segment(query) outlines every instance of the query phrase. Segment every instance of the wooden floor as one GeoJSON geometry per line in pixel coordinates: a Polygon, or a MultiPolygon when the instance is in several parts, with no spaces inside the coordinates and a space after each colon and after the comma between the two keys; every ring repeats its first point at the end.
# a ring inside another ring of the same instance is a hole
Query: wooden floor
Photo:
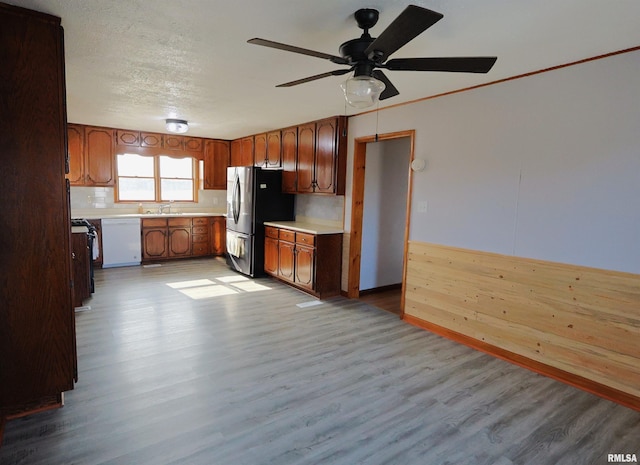
{"type": "Polygon", "coordinates": [[[58,465],[132,465],[399,464],[504,464],[607,464],[607,453],[640,453],[640,413],[620,406],[408,325],[391,313],[359,301],[340,297],[319,303],[306,295],[271,279],[246,280],[212,259],[200,259],[165,264],[160,267],[98,270],[96,295],[87,303],[92,309],[76,313],[80,379],[74,391],[67,392],[65,408],[8,422],[0,455],[0,464],[58,465]]]}
{"type": "Polygon", "coordinates": [[[397,315],[401,315],[401,288],[399,287],[396,289],[384,290],[371,292],[361,293],[359,300],[375,307],[388,311],[397,315]]]}

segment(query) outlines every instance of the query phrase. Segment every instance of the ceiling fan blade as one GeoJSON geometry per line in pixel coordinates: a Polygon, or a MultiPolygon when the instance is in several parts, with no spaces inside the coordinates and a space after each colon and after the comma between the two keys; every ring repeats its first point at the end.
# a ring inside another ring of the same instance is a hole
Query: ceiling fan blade
{"type": "Polygon", "coordinates": [[[339,64],[348,64],[347,60],[341,57],[311,50],[263,39],[258,38],[254,38],[247,41],[248,43],[277,49],[301,54],[330,60],[334,63],[339,64]]]}
{"type": "Polygon", "coordinates": [[[378,70],[374,70],[372,74],[374,78],[375,78],[381,81],[385,84],[385,90],[379,95],[379,100],[383,100],[399,95],[399,91],[395,87],[382,71],[378,70]]]}
{"type": "Polygon", "coordinates": [[[431,10],[413,5],[409,5],[366,49],[365,54],[370,57],[374,53],[373,59],[379,59],[381,63],[400,48],[419,35],[438,21],[443,18],[443,15],[431,10]]]}
{"type": "Polygon", "coordinates": [[[498,57],[437,57],[433,58],[417,58],[395,59],[389,60],[384,66],[388,70],[424,71],[464,72],[471,73],[487,73],[493,66],[498,57]]]}
{"type": "Polygon", "coordinates": [[[352,69],[341,69],[316,75],[301,79],[281,84],[280,84],[275,87],[290,87],[301,84],[309,82],[323,78],[331,76],[336,76],[343,75],[349,73],[352,69]]]}

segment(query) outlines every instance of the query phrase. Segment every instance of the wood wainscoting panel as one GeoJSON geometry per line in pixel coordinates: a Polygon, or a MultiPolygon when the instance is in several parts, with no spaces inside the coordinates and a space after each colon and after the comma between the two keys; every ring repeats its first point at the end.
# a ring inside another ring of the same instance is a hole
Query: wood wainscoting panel
{"type": "Polygon", "coordinates": [[[405,298],[405,313],[411,322],[422,321],[476,340],[483,345],[496,348],[633,396],[640,399],[640,275],[537,260],[410,241],[409,246],[405,298]]]}

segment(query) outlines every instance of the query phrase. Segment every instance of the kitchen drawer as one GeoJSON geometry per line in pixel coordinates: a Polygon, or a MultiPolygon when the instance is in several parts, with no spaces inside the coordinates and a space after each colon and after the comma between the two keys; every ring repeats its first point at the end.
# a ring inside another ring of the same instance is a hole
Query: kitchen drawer
{"type": "Polygon", "coordinates": [[[309,245],[313,246],[315,243],[315,236],[312,234],[297,232],[296,231],[295,238],[295,242],[297,243],[309,245]]]}
{"type": "Polygon", "coordinates": [[[142,228],[151,228],[166,227],[167,225],[167,218],[143,218],[142,221],[142,228]]]}
{"type": "Polygon", "coordinates": [[[197,242],[192,245],[192,254],[193,256],[197,256],[208,255],[209,253],[209,246],[208,242],[197,242]]]}
{"type": "Polygon", "coordinates": [[[270,237],[276,239],[278,239],[278,231],[280,231],[276,228],[267,226],[265,228],[265,235],[266,237],[270,237]]]}
{"type": "Polygon", "coordinates": [[[191,236],[192,238],[192,243],[206,242],[208,243],[209,242],[209,238],[208,234],[195,234],[195,233],[191,236]]]}
{"type": "Polygon", "coordinates": [[[207,235],[208,233],[208,226],[198,226],[194,225],[192,229],[192,234],[196,235],[200,235],[202,234],[207,235]]]}
{"type": "Polygon", "coordinates": [[[292,231],[281,229],[279,231],[279,239],[286,241],[293,242],[295,242],[295,233],[292,231]]]}
{"type": "Polygon", "coordinates": [[[191,227],[191,223],[192,221],[190,217],[170,217],[172,218],[168,218],[168,223],[169,227],[191,227]]]}
{"type": "Polygon", "coordinates": [[[208,226],[209,222],[209,217],[195,217],[192,219],[193,225],[194,226],[208,226]]]}

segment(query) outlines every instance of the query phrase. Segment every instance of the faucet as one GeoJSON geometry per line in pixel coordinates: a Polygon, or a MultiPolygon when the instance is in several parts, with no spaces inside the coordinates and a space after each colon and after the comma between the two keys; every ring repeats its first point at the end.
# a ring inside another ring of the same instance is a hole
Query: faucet
{"type": "Polygon", "coordinates": [[[158,209],[158,213],[163,215],[165,207],[166,208],[168,208],[168,213],[171,213],[171,203],[167,203],[169,204],[163,204],[159,205],[158,209]]]}

